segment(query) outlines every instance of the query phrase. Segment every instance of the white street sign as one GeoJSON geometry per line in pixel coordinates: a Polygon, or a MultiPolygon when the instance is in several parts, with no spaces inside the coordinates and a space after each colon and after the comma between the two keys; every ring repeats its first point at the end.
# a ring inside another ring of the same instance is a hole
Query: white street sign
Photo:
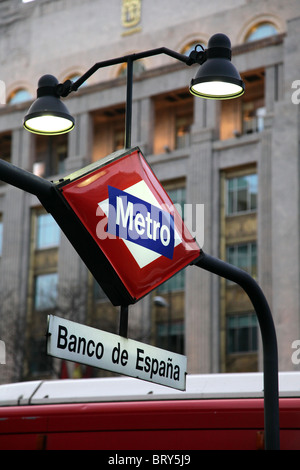
{"type": "Polygon", "coordinates": [[[184,356],[116,335],[54,316],[48,315],[47,354],[52,356],[134,377],[167,386],[181,390],[185,390],[186,380],[187,358],[184,356]]]}

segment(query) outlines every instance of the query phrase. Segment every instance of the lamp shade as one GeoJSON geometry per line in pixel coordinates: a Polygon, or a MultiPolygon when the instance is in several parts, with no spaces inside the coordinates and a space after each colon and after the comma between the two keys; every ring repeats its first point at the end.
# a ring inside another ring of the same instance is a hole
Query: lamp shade
{"type": "Polygon", "coordinates": [[[190,92],[195,95],[205,98],[216,99],[228,99],[235,98],[242,95],[245,89],[244,84],[239,73],[235,67],[231,62],[231,44],[229,38],[225,35],[220,33],[212,36],[208,43],[208,47],[205,53],[206,60],[200,67],[194,79],[192,79],[190,87],[190,92]]]}
{"type": "Polygon", "coordinates": [[[33,102],[24,119],[23,126],[29,131],[37,134],[46,135],[55,135],[67,133],[74,127],[75,123],[74,119],[70,114],[65,104],[61,101],[57,91],[58,80],[53,75],[45,75],[38,81],[37,99],[33,102]]]}

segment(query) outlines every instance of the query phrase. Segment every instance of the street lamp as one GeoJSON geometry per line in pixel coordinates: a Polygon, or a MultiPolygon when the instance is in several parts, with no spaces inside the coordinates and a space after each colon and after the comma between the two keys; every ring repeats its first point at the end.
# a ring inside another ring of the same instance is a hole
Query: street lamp
{"type": "Polygon", "coordinates": [[[70,114],[60,98],[68,96],[71,92],[75,91],[93,74],[100,68],[122,63],[127,63],[127,89],[126,112],[126,126],[125,147],[130,148],[132,96],[133,61],[160,54],[166,54],[190,66],[196,64],[202,65],[190,85],[190,93],[203,98],[220,99],[231,99],[242,95],[245,89],[244,84],[237,70],[231,62],[231,44],[229,38],[225,35],[220,33],[212,36],[208,43],[208,47],[205,51],[202,46],[196,46],[189,56],[178,53],[164,47],[97,63],[75,82],[68,80],[61,85],[53,75],[45,75],[38,81],[37,98],[29,109],[23,121],[25,129],[36,134],[53,135],[66,133],[74,128],[74,119],[70,114]]]}
{"type": "Polygon", "coordinates": [[[241,96],[244,92],[244,84],[237,70],[231,62],[231,44],[229,38],[223,34],[216,34],[209,39],[207,50],[203,51],[203,59],[198,62],[202,65],[198,71],[195,78],[191,80],[190,92],[195,95],[203,98],[212,99],[229,99],[241,96]]]}
{"type": "Polygon", "coordinates": [[[74,126],[75,122],[64,103],[59,99],[59,82],[53,75],[45,75],[38,81],[37,98],[31,106],[27,116],[25,117],[24,126],[27,130],[37,134],[48,135],[56,135],[69,132],[74,126]]]}

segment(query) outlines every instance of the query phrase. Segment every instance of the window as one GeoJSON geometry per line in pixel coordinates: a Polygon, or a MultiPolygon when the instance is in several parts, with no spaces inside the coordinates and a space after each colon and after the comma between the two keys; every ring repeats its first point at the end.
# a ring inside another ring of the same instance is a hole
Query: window
{"type": "MultiPolygon", "coordinates": [[[[140,60],[135,60],[133,63],[133,74],[134,76],[138,76],[144,72],[145,71],[145,67],[144,63],[140,60]]],[[[127,63],[125,63],[120,66],[120,67],[117,74],[118,77],[122,77],[127,75],[127,63]]]]}
{"type": "MultiPolygon", "coordinates": [[[[0,133],[0,158],[10,163],[11,159],[12,137],[13,136],[11,132],[0,133]]],[[[2,186],[6,184],[5,182],[1,181],[0,182],[0,186],[2,186]]]]}
{"type": "Polygon", "coordinates": [[[255,279],[257,275],[257,246],[255,241],[250,243],[242,244],[238,244],[227,246],[226,255],[227,262],[247,272],[255,279]]]}
{"type": "Polygon", "coordinates": [[[25,89],[19,89],[11,93],[11,94],[8,99],[8,104],[12,105],[28,101],[32,100],[33,98],[29,91],[25,89]]]}
{"type": "Polygon", "coordinates": [[[104,301],[102,300],[108,301],[108,299],[105,293],[98,283],[94,280],[93,281],[93,297],[95,302],[100,301],[104,301]]]}
{"type": "Polygon", "coordinates": [[[12,138],[12,134],[11,132],[8,132],[0,134],[0,143],[1,159],[2,159],[9,162],[11,161],[11,156],[12,138]]]}
{"type": "Polygon", "coordinates": [[[35,157],[33,165],[33,173],[39,176],[46,177],[48,176],[61,174],[65,169],[65,162],[68,152],[68,137],[67,133],[62,135],[56,135],[47,137],[43,136],[35,135],[35,157]]]}
{"type": "Polygon", "coordinates": [[[178,149],[188,147],[190,144],[190,132],[191,126],[193,122],[193,115],[189,113],[189,114],[182,116],[176,116],[175,121],[175,148],[178,149]]]}
{"type": "Polygon", "coordinates": [[[190,146],[190,131],[193,120],[194,113],[193,108],[194,101],[192,95],[185,90],[177,90],[169,93],[156,96],[153,100],[154,104],[154,128],[153,151],[154,154],[168,153],[176,149],[186,148],[186,147],[190,146]]]}
{"type": "Polygon", "coordinates": [[[248,175],[227,179],[226,184],[226,211],[227,215],[231,215],[242,212],[249,211],[255,211],[257,208],[257,189],[258,179],[257,174],[250,174],[248,175]]]}
{"type": "Polygon", "coordinates": [[[174,205],[181,216],[184,220],[184,207],[186,199],[186,188],[184,187],[180,187],[168,190],[167,191],[167,192],[174,205]]]}
{"type": "Polygon", "coordinates": [[[242,115],[241,130],[242,134],[247,134],[257,132],[262,132],[264,128],[264,123],[266,111],[265,104],[265,71],[263,68],[249,71],[242,75],[247,89],[247,93],[243,97],[241,101],[241,111],[242,115]]]}
{"type": "Polygon", "coordinates": [[[227,354],[239,353],[256,352],[258,349],[258,330],[256,314],[251,312],[252,313],[236,314],[228,315],[227,320],[227,354]]]}
{"type": "Polygon", "coordinates": [[[125,145],[125,141],[124,126],[120,128],[116,127],[117,128],[113,129],[113,152],[119,150],[123,149],[125,145]]]}
{"type": "Polygon", "coordinates": [[[0,256],[2,256],[3,239],[3,226],[2,217],[0,213],[0,256]]]}
{"type": "MultiPolygon", "coordinates": [[[[63,81],[64,82],[67,80],[69,80],[73,82],[73,83],[77,81],[83,75],[80,73],[71,73],[73,74],[69,74],[63,81]]],[[[88,80],[85,80],[80,86],[80,88],[82,88],[88,85],[88,80]]]]}
{"type": "Polygon", "coordinates": [[[242,96],[240,100],[224,100],[221,102],[220,123],[220,140],[230,139],[240,137],[241,135],[259,132],[263,132],[264,128],[266,111],[265,104],[265,68],[260,68],[245,72],[242,76],[247,92],[242,96]]]}
{"type": "Polygon", "coordinates": [[[157,323],[157,334],[156,343],[157,347],[164,349],[181,354],[184,354],[184,322],[173,322],[171,323],[157,323]]]}
{"type": "Polygon", "coordinates": [[[200,40],[196,41],[197,40],[190,42],[184,46],[184,47],[181,52],[181,53],[187,55],[185,56],[189,56],[191,52],[195,49],[196,45],[200,47],[197,47],[197,51],[201,51],[202,49],[200,46],[202,46],[204,50],[205,49],[205,45],[203,41],[200,40]]]}
{"type": "Polygon", "coordinates": [[[29,369],[31,374],[34,375],[51,372],[52,368],[52,357],[46,354],[45,342],[44,338],[38,339],[31,338],[29,345],[30,350],[29,351],[29,369]]]}
{"type": "Polygon", "coordinates": [[[264,22],[256,25],[252,28],[246,37],[246,42],[249,42],[262,39],[268,37],[278,34],[278,32],[276,28],[272,23],[268,22],[264,22]]]}
{"type": "Polygon", "coordinates": [[[36,276],[35,283],[35,296],[34,294],[35,309],[41,311],[55,308],[57,300],[58,294],[58,273],[52,273],[50,274],[44,274],[36,276]]]}
{"type": "Polygon", "coordinates": [[[266,108],[264,106],[264,99],[259,99],[247,102],[243,102],[242,107],[242,122],[243,128],[242,130],[243,134],[247,134],[255,132],[262,132],[264,128],[264,121],[266,112],[266,108]]]}
{"type": "Polygon", "coordinates": [[[158,292],[160,293],[164,293],[173,291],[184,290],[185,282],[185,270],[181,270],[175,275],[167,281],[162,284],[158,287],[158,292]]]}
{"type": "Polygon", "coordinates": [[[124,105],[119,105],[117,106],[103,109],[95,111],[92,115],[93,123],[93,134],[92,157],[92,161],[98,160],[113,152],[124,148],[125,142],[125,132],[124,127],[125,113],[125,109],[124,105]]]}
{"type": "Polygon", "coordinates": [[[36,232],[36,248],[40,250],[41,249],[46,249],[51,247],[55,247],[59,245],[60,235],[60,231],[59,227],[56,222],[50,214],[43,214],[45,213],[37,215],[36,232]]]}

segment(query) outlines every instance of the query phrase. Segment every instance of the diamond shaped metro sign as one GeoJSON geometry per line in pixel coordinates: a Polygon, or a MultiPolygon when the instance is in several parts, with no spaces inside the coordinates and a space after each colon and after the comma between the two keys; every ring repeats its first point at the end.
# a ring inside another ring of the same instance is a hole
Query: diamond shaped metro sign
{"type": "MultiPolygon", "coordinates": [[[[85,234],[85,242],[74,244],[87,254],[90,250],[81,243],[88,243],[91,247],[87,264],[97,280],[114,305],[122,305],[134,303],[188,265],[200,255],[200,248],[191,235],[171,200],[147,163],[139,149],[135,148],[128,151],[117,152],[73,174],[59,182],[56,187],[62,197],[81,224],[80,231],[85,234]]],[[[86,261],[84,252],[82,257],[86,261]]]]}

